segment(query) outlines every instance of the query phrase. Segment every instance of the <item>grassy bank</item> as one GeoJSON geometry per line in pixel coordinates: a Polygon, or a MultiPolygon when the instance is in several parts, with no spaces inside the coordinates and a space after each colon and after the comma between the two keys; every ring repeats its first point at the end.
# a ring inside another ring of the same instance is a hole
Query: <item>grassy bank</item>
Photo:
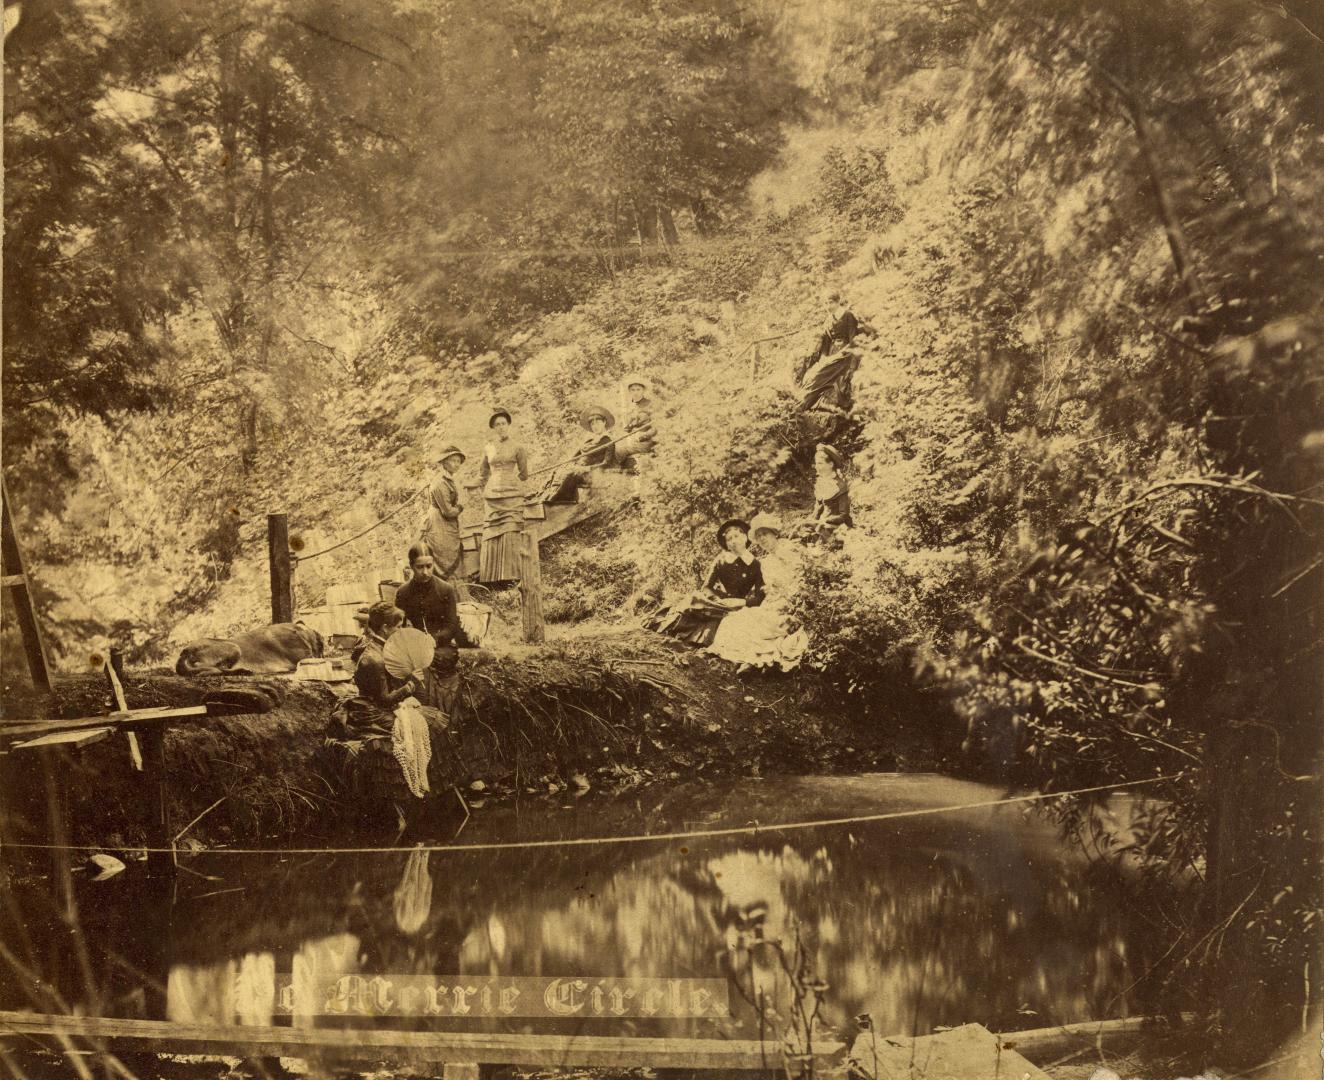
{"type": "MultiPolygon", "coordinates": [[[[931,735],[899,715],[893,725],[862,727],[840,715],[807,707],[812,684],[797,676],[737,679],[730,666],[691,652],[678,652],[653,634],[590,634],[539,647],[517,647],[498,655],[479,650],[462,656],[457,720],[466,784],[481,782],[483,797],[587,783],[599,790],[619,790],[684,778],[925,767],[935,762],[942,749],[931,735]]],[[[187,836],[210,845],[313,837],[337,828],[345,815],[316,757],[337,696],[325,685],[269,679],[279,690],[280,702],[271,712],[176,725],[166,735],[171,820],[177,830],[206,812],[187,836]]],[[[50,760],[69,792],[69,836],[72,843],[131,849],[146,835],[147,803],[123,738],[115,737],[50,760]]],[[[44,772],[35,753],[20,752],[4,758],[7,829],[11,839],[44,840],[48,831],[44,772]]],[[[110,702],[100,674],[61,678],[53,695],[14,700],[6,709],[9,717],[75,717],[105,713],[110,702]]],[[[155,671],[129,674],[125,691],[133,707],[196,704],[210,691],[249,680],[187,679],[155,671]]]]}

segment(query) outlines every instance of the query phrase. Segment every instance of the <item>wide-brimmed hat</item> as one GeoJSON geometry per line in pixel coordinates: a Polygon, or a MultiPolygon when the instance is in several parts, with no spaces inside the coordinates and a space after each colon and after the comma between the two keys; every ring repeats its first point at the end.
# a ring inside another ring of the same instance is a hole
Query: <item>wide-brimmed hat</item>
{"type": "Polygon", "coordinates": [[[492,428],[496,419],[500,417],[504,417],[508,423],[513,423],[513,419],[511,413],[504,409],[500,408],[493,411],[489,418],[489,428],[492,428]]]}
{"type": "Polygon", "coordinates": [[[622,379],[621,386],[628,391],[629,387],[633,385],[640,385],[647,394],[650,385],[648,380],[644,377],[636,373],[631,373],[622,379]]]}
{"type": "Polygon", "coordinates": [[[443,462],[452,456],[457,456],[461,458],[462,463],[467,459],[465,454],[454,444],[443,447],[437,458],[437,462],[443,462]]]}
{"type": "Polygon", "coordinates": [[[766,512],[760,512],[751,519],[750,526],[750,532],[755,534],[761,531],[773,531],[779,536],[783,535],[784,529],[781,521],[776,515],[766,512]]]}
{"type": "Polygon", "coordinates": [[[748,535],[750,530],[749,523],[742,519],[731,518],[724,521],[717,529],[717,539],[719,544],[724,550],[728,550],[724,537],[727,529],[733,526],[737,526],[748,535]]]}
{"type": "Polygon", "coordinates": [[[598,406],[592,406],[581,412],[580,423],[586,429],[591,430],[591,423],[593,419],[600,418],[604,420],[607,428],[612,428],[616,422],[612,413],[604,407],[598,406]]]}
{"type": "Polygon", "coordinates": [[[828,444],[824,443],[818,443],[816,447],[816,451],[821,450],[825,452],[829,459],[839,471],[845,470],[845,462],[843,456],[835,448],[828,444]]]}

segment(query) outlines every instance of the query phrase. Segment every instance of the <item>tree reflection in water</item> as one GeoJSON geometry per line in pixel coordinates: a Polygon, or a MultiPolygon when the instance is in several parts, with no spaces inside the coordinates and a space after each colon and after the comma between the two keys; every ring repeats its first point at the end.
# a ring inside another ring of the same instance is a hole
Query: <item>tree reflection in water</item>
{"type": "MultiPolygon", "coordinates": [[[[1015,813],[968,812],[853,826],[676,842],[481,852],[203,856],[190,865],[223,881],[181,877],[175,902],[144,907],[129,900],[129,890],[100,889],[84,924],[101,991],[89,1007],[106,1013],[263,1024],[271,1019],[268,988],[275,972],[295,972],[296,982],[335,973],[731,977],[733,1018],[717,1026],[733,1035],[756,1037],[761,1020],[744,997],[765,1000],[770,1017],[786,1018],[792,1005],[786,975],[768,942],[803,943],[808,966],[828,984],[822,1019],[837,1029],[867,1011],[879,1033],[910,1033],[974,1020],[1002,1030],[1126,1014],[1128,987],[1144,967],[1128,958],[1151,952],[1155,931],[1137,916],[1125,881],[1065,851],[1046,823],[1015,813]],[[168,988],[159,1007],[141,988],[154,982],[168,988]]],[[[38,966],[74,1000],[81,996],[54,929],[42,938],[40,918],[29,918],[38,966]]],[[[735,790],[686,807],[691,826],[751,820],[735,790]]],[[[713,1021],[585,1021],[581,1030],[648,1033],[713,1031],[713,1021]]],[[[543,807],[537,829],[598,833],[605,815],[602,808],[559,816],[543,807]]],[[[495,815],[469,842],[521,834],[495,815]]],[[[674,806],[640,808],[658,828],[677,820],[674,806]]],[[[527,1028],[566,1021],[469,1021],[465,1024],[527,1028]]],[[[831,799],[819,799],[811,815],[838,813],[831,799]]],[[[428,1020],[388,1018],[389,1026],[424,1027],[428,1020]]],[[[326,1023],[300,1007],[295,1024],[326,1023]]],[[[29,914],[41,898],[27,891],[19,898],[29,914]]],[[[990,790],[960,784],[964,798],[990,790]]]]}

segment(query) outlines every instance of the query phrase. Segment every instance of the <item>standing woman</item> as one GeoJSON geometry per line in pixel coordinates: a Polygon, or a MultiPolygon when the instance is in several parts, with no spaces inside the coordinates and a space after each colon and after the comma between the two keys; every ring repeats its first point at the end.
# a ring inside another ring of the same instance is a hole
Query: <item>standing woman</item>
{"type": "Polygon", "coordinates": [[[480,552],[479,581],[487,584],[510,583],[520,579],[519,561],[528,470],[526,449],[511,434],[512,414],[499,408],[490,416],[489,425],[494,438],[485,446],[481,469],[481,478],[487,511],[480,552]]]}
{"type": "Polygon", "coordinates": [[[459,518],[463,508],[454,476],[467,459],[457,446],[452,445],[444,448],[440,459],[441,467],[432,484],[427,519],[422,539],[435,565],[435,573],[441,578],[450,580],[458,576],[462,558],[459,518]]]}

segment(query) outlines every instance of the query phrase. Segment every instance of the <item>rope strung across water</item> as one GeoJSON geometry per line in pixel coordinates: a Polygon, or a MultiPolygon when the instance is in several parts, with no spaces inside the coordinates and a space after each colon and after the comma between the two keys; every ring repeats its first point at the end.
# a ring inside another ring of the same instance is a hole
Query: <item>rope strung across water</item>
{"type": "MultiPolygon", "coordinates": [[[[757,824],[706,830],[691,830],[652,834],[462,844],[416,845],[408,847],[226,848],[208,849],[197,854],[279,855],[405,853],[415,850],[430,852],[471,852],[658,842],[793,831],[868,823],[1064,798],[1143,786],[1177,778],[1180,772],[1142,780],[1088,787],[1065,792],[1037,793],[976,802],[835,818],[764,825],[757,824]]],[[[105,850],[109,845],[63,845],[17,842],[6,846],[18,849],[85,851],[105,850]]],[[[176,849],[132,847],[135,852],[166,853],[176,849]]]]}

